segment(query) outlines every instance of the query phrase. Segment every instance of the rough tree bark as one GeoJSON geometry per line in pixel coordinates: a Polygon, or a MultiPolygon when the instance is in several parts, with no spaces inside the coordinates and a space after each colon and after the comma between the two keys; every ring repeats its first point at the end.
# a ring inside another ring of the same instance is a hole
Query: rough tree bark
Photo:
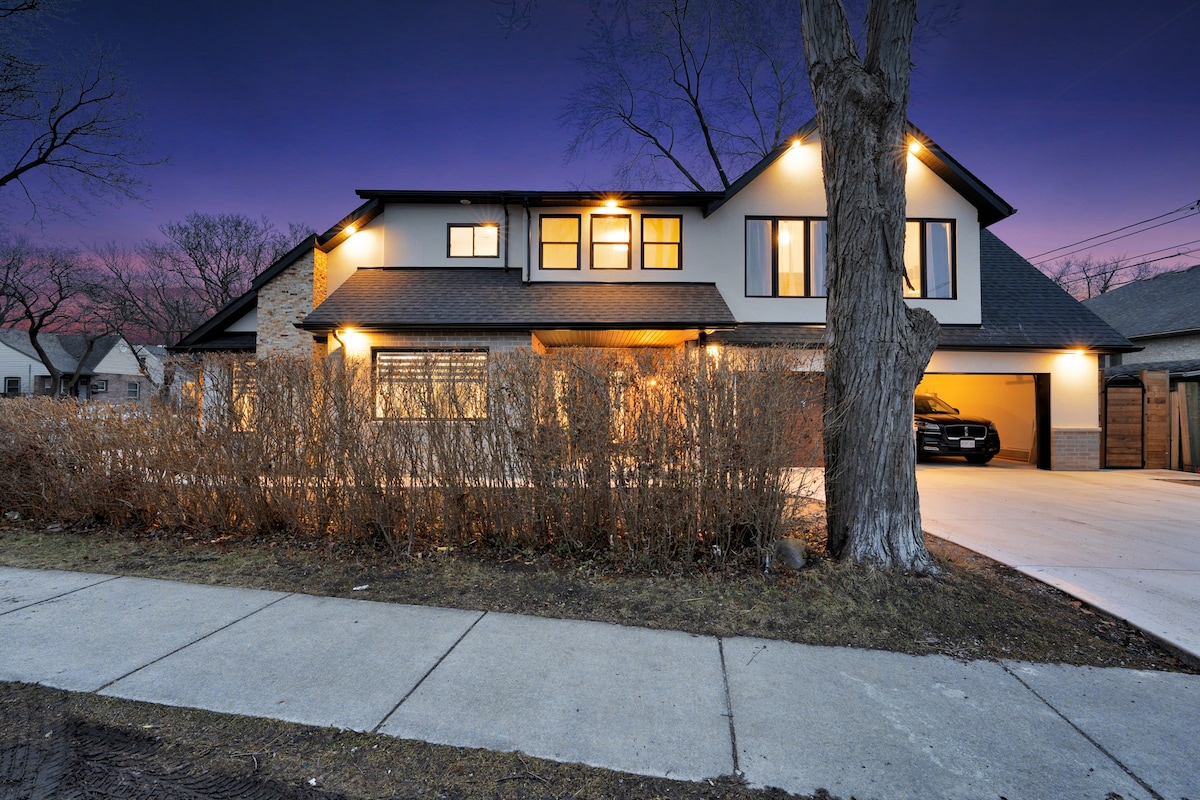
{"type": "Polygon", "coordinates": [[[939,326],[928,310],[908,308],[903,301],[907,103],[909,94],[911,37],[916,17],[916,0],[873,0],[868,11],[865,56],[860,59],[840,0],[802,0],[804,46],[817,114],[828,209],[828,308],[824,434],[829,550],[836,556],[862,562],[922,571],[935,569],[923,540],[915,473],[912,396],[938,340],[939,326]]]}

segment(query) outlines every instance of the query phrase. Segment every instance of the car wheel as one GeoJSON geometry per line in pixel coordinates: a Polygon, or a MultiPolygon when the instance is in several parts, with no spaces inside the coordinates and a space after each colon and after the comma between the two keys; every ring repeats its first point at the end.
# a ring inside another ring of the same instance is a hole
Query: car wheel
{"type": "Polygon", "coordinates": [[[994,454],[973,454],[965,456],[966,460],[971,464],[982,465],[987,463],[992,460],[994,454]]]}

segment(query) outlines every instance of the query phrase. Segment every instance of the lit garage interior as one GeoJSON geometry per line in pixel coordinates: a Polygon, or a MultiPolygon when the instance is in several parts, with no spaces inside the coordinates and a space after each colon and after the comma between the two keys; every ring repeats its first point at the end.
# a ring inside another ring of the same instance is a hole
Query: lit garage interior
{"type": "Polygon", "coordinates": [[[1001,441],[1000,458],[1048,468],[1049,426],[1043,425],[1042,436],[1039,442],[1039,419],[1047,421],[1049,413],[1048,391],[1045,392],[1044,412],[1039,416],[1039,389],[1043,383],[1048,385],[1048,377],[1030,374],[976,374],[944,373],[926,374],[916,392],[936,395],[964,414],[990,419],[997,427],[1001,441]]]}

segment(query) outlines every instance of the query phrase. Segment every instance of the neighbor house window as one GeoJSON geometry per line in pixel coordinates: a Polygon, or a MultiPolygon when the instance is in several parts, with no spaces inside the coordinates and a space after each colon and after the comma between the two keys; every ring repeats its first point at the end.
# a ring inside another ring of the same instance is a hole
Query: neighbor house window
{"type": "Polygon", "coordinates": [[[591,215],[591,269],[631,269],[631,217],[627,215],[591,215]]]}
{"type": "Polygon", "coordinates": [[[580,269],[580,215],[543,215],[539,219],[540,229],[541,269],[580,269]]]}
{"type": "Polygon", "coordinates": [[[97,394],[106,393],[108,389],[106,378],[92,381],[90,388],[90,392],[93,394],[97,394]]]}
{"type": "Polygon", "coordinates": [[[126,399],[138,399],[140,396],[140,384],[134,380],[127,383],[126,399]]]}
{"type": "Polygon", "coordinates": [[[395,419],[479,419],[487,416],[488,351],[484,350],[379,350],[374,353],[374,369],[376,393],[376,417],[395,419]]]}
{"type": "Polygon", "coordinates": [[[17,377],[6,377],[4,384],[4,393],[8,396],[16,396],[20,394],[21,380],[19,376],[17,377]]]}
{"type": "Polygon", "coordinates": [[[499,226],[493,223],[477,224],[465,224],[451,223],[448,227],[448,255],[452,258],[494,258],[499,256],[499,226]]]}
{"type": "Polygon", "coordinates": [[[747,218],[745,239],[746,255],[746,296],[769,297],[817,297],[826,295],[826,221],[821,219],[787,218],[747,218]]]}
{"type": "Polygon", "coordinates": [[[955,225],[953,220],[907,220],[906,224],[905,241],[905,268],[904,297],[909,298],[953,299],[956,295],[955,225]]]}
{"type": "Polygon", "coordinates": [[[642,269],[673,269],[677,270],[682,268],[681,249],[682,216],[661,216],[643,215],[641,219],[642,223],[642,269]]]}

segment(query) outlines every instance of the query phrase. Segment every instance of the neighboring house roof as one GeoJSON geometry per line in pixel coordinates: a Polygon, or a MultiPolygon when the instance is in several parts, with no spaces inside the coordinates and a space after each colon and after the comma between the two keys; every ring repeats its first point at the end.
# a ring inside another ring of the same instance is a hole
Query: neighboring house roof
{"type": "MultiPolygon", "coordinates": [[[[939,347],[943,349],[1085,349],[1095,352],[1129,352],[1139,348],[1078,302],[994,235],[981,230],[981,324],[977,326],[942,325],[939,347]]],[[[714,333],[709,341],[731,344],[758,345],[783,344],[818,344],[824,340],[824,327],[811,325],[743,324],[733,330],[714,333]]]]}
{"type": "MultiPolygon", "coordinates": [[[[81,335],[43,333],[39,335],[39,342],[56,369],[66,373],[74,373],[87,349],[88,337],[81,335]]],[[[97,338],[80,371],[81,376],[93,374],[95,366],[122,340],[119,335],[111,334],[97,338]]],[[[8,328],[0,328],[0,342],[36,361],[41,361],[40,357],[30,341],[28,331],[8,328]]]]}
{"type": "Polygon", "coordinates": [[[1084,305],[1130,339],[1151,338],[1200,332],[1200,265],[1181,271],[1163,273],[1151,278],[1130,283],[1085,301],[1084,305]]]}
{"type": "Polygon", "coordinates": [[[731,327],[737,323],[714,283],[523,283],[520,271],[508,271],[492,268],[360,268],[298,326],[311,331],[349,327],[369,329],[418,330],[518,330],[567,328],[584,330],[691,329],[731,327]]]}
{"type": "Polygon", "coordinates": [[[1104,369],[1105,378],[1136,375],[1143,371],[1165,371],[1175,378],[1191,378],[1200,376],[1200,359],[1187,359],[1181,360],[1160,361],[1111,366],[1104,369]]]}

